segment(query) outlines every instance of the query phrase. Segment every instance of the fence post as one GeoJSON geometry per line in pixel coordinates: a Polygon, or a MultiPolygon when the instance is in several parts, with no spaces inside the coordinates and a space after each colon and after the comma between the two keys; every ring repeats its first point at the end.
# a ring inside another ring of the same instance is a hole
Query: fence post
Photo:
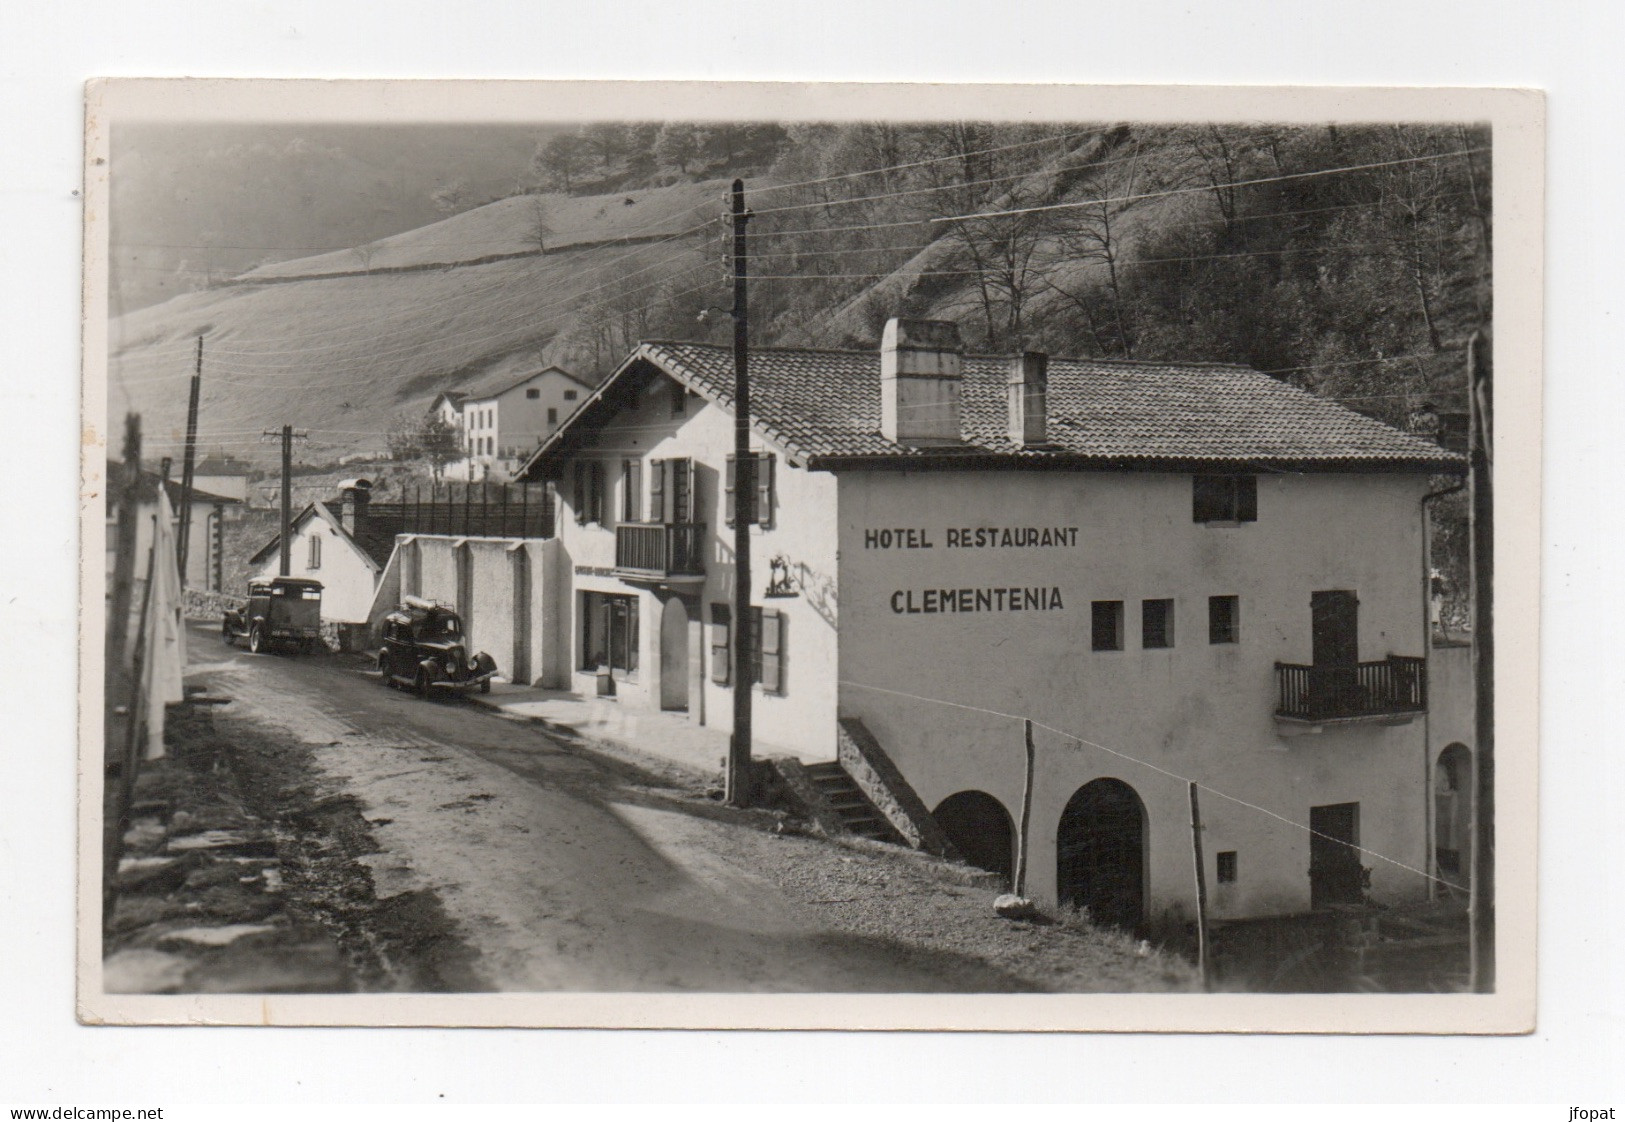
{"type": "Polygon", "coordinates": [[[1204,856],[1202,842],[1202,827],[1200,815],[1197,783],[1193,781],[1189,783],[1190,813],[1197,907],[1198,964],[1204,991],[1211,991],[1211,953],[1209,942],[1204,856]]]}
{"type": "Polygon", "coordinates": [[[1028,718],[1024,723],[1025,768],[1017,858],[1013,891],[1017,896],[1025,896],[1029,851],[1029,830],[1035,766],[1035,750],[1032,721],[1028,718]]]}

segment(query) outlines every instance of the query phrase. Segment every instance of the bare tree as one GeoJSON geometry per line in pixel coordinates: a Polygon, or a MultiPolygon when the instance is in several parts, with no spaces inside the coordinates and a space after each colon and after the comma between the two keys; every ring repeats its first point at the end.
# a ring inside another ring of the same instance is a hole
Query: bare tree
{"type": "Polygon", "coordinates": [[[449,216],[458,213],[467,202],[469,194],[468,185],[464,179],[458,178],[434,190],[431,194],[431,201],[438,213],[449,216]]]}

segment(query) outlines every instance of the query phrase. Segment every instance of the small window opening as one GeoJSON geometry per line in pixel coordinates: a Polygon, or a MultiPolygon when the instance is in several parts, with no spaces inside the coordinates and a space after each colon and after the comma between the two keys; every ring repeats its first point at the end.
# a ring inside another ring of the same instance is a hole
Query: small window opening
{"type": "Polygon", "coordinates": [[[1174,647],[1174,601],[1170,599],[1152,599],[1142,601],[1142,646],[1147,649],[1165,649],[1174,647]]]}
{"type": "Polygon", "coordinates": [[[1117,651],[1123,649],[1123,624],[1124,614],[1122,601],[1093,601],[1092,606],[1092,649],[1096,651],[1117,651]]]}
{"type": "Polygon", "coordinates": [[[1209,644],[1233,644],[1239,642],[1239,597],[1232,595],[1225,596],[1213,596],[1209,598],[1209,644]]]}
{"type": "Polygon", "coordinates": [[[1223,884],[1237,882],[1237,851],[1222,851],[1217,853],[1217,882],[1223,884]]]}

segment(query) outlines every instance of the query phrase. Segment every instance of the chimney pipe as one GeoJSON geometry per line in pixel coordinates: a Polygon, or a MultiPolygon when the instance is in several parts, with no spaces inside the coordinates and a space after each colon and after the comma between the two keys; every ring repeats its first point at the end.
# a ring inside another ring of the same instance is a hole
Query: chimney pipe
{"type": "Polygon", "coordinates": [[[363,479],[355,479],[341,484],[340,522],[344,529],[353,536],[357,534],[361,525],[365,520],[370,500],[370,481],[363,479]]]}
{"type": "Polygon", "coordinates": [[[1008,435],[1013,443],[1026,447],[1047,444],[1047,354],[1040,352],[1029,351],[1011,359],[1007,379],[1008,435]]]}
{"type": "Polygon", "coordinates": [[[893,318],[886,323],[881,344],[882,435],[888,440],[906,445],[961,444],[961,415],[962,359],[964,349],[956,323],[944,321],[893,318]]]}

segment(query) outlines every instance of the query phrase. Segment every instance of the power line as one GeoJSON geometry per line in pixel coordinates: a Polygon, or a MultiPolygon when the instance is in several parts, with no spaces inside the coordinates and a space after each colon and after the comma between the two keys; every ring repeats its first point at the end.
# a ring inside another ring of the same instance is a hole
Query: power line
{"type": "Polygon", "coordinates": [[[1077,203],[1062,203],[1031,207],[973,213],[929,219],[932,224],[983,218],[1006,217],[1119,202],[1124,202],[1194,193],[1203,193],[1230,188],[1289,181],[1460,157],[1490,151],[1486,146],[1452,152],[1414,157],[1252,179],[1141,193],[1077,203]]]}
{"type": "Polygon", "coordinates": [[[972,157],[1067,140],[1098,133],[1098,128],[1084,130],[969,152],[963,152],[907,163],[829,176],[785,184],[752,187],[753,194],[760,195],[772,192],[862,177],[952,161],[961,161],[972,157]]]}

